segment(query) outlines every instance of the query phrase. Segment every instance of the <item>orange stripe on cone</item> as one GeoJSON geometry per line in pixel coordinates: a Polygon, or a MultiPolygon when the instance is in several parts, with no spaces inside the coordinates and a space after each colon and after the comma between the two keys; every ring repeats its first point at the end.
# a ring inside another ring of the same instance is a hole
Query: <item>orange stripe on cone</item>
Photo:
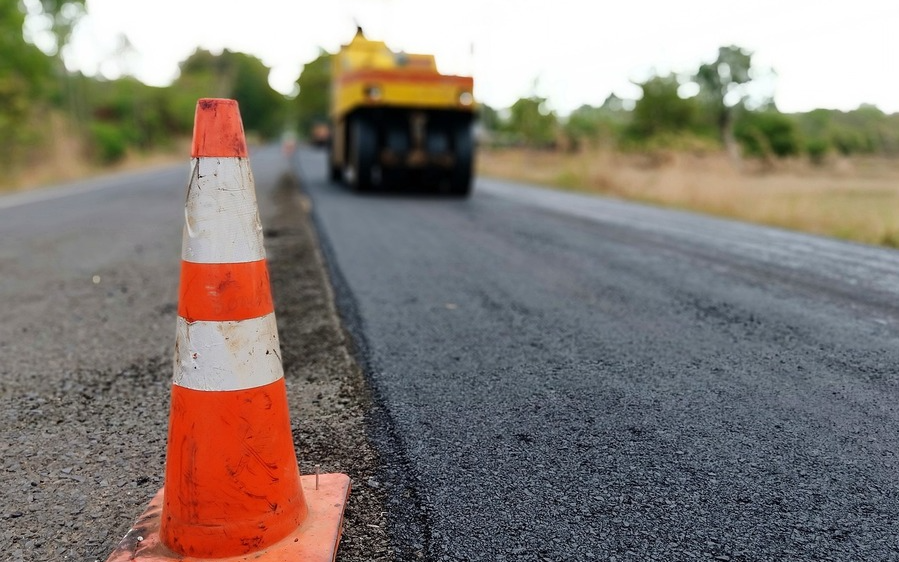
{"type": "Polygon", "coordinates": [[[237,101],[228,99],[205,98],[198,101],[195,118],[192,147],[192,157],[248,157],[248,152],[242,123],[237,107],[237,101]]]}
{"type": "Polygon", "coordinates": [[[350,489],[349,477],[340,473],[301,478],[297,465],[270,287],[251,173],[248,167],[246,145],[237,105],[233,100],[205,99],[198,101],[193,145],[194,169],[185,206],[186,223],[182,262],[165,480],[165,486],[107,560],[157,562],[200,560],[276,562],[299,560],[306,562],[333,562],[342,529],[343,512],[350,489]]]}
{"type": "Polygon", "coordinates": [[[218,263],[197,263],[182,261],[178,308],[178,314],[189,322],[200,320],[207,321],[243,320],[263,316],[273,311],[268,270],[265,259],[253,262],[217,264],[218,263]]]}
{"type": "Polygon", "coordinates": [[[162,540],[174,550],[191,556],[218,557],[243,554],[278,541],[302,523],[307,511],[300,482],[287,408],[284,378],[265,386],[241,391],[209,392],[173,386],[169,431],[169,446],[166,467],[166,492],[162,525],[162,540]]]}

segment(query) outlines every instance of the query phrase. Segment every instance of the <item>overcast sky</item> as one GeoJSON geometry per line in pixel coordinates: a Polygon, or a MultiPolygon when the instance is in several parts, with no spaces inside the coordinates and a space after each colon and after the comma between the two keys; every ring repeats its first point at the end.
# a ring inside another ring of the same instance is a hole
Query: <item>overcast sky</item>
{"type": "Polygon", "coordinates": [[[653,72],[693,73],[700,63],[714,59],[719,46],[735,44],[754,52],[753,60],[760,70],[774,69],[760,87],[773,89],[778,108],[788,112],[824,107],[848,110],[869,102],[888,112],[899,112],[899,78],[896,74],[896,38],[899,33],[899,3],[894,0],[629,0],[611,3],[598,0],[317,0],[155,0],[151,2],[87,0],[88,15],[77,30],[66,60],[74,68],[115,78],[125,67],[148,84],[167,85],[177,76],[177,64],[200,46],[215,52],[227,48],[256,55],[273,70],[269,81],[277,89],[288,94],[303,64],[316,57],[320,47],[333,52],[352,37],[357,20],[370,38],[385,40],[393,49],[435,54],[442,72],[475,75],[476,96],[493,107],[507,107],[520,97],[536,93],[549,98],[551,107],[564,114],[585,103],[598,105],[612,92],[624,98],[635,98],[640,91],[631,82],[643,80],[653,72]],[[123,34],[136,50],[129,59],[116,54],[123,34]]]}

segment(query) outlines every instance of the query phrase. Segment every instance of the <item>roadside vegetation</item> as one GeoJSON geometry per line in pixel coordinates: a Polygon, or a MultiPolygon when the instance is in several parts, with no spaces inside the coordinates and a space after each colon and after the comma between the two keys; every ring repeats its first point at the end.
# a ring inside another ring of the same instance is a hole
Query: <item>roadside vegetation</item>
{"type": "MultiPolygon", "coordinates": [[[[296,120],[295,103],[269,86],[269,69],[255,56],[226,50],[218,54],[199,49],[180,64],[180,74],[169,87],[151,87],[127,75],[112,79],[69,71],[64,64],[63,49],[80,17],[84,14],[84,0],[69,1],[59,0],[0,0],[0,121],[0,165],[6,172],[0,180],[0,189],[21,188],[78,177],[110,167],[126,167],[186,156],[198,97],[226,97],[238,100],[249,141],[272,139],[282,134],[286,124],[296,120]]],[[[109,75],[121,74],[132,51],[126,37],[121,38],[119,48],[108,56],[109,75]]]]}
{"type": "Polygon", "coordinates": [[[899,114],[887,114],[868,104],[848,112],[826,109],[790,114],[780,112],[768,94],[758,88],[757,79],[772,77],[770,70],[754,68],[751,53],[734,45],[720,48],[717,56],[689,75],[655,75],[638,84],[643,94],[636,100],[623,100],[611,94],[598,106],[585,105],[562,117],[549,109],[549,100],[535,95],[520,99],[508,109],[482,108],[479,174],[612,196],[874,244],[899,247],[899,114]]]}
{"type": "MultiPolygon", "coordinates": [[[[600,93],[597,102],[561,116],[550,108],[553,101],[530,93],[507,108],[480,107],[478,168],[480,173],[653,203],[899,248],[899,183],[899,114],[887,114],[868,104],[848,112],[826,109],[790,114],[780,112],[765,88],[774,84],[773,70],[755,67],[751,53],[737,46],[725,46],[690,74],[655,74],[636,84],[642,93],[634,101],[600,93]]],[[[83,0],[0,0],[0,139],[0,164],[6,172],[0,180],[0,189],[19,188],[74,178],[112,167],[126,167],[186,157],[196,100],[201,97],[237,98],[250,142],[275,139],[286,133],[303,138],[327,120],[330,54],[324,51],[298,71],[296,96],[284,96],[268,86],[269,69],[255,56],[226,50],[217,54],[199,49],[180,64],[180,74],[169,87],[150,87],[125,74],[131,49],[125,36],[107,61],[115,80],[68,71],[61,54],[85,8],[83,0]]]]}

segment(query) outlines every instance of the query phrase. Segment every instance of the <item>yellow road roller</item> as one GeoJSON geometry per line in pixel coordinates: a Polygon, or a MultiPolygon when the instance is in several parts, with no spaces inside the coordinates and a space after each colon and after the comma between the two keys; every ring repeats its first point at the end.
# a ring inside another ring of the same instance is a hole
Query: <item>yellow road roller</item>
{"type": "Polygon", "coordinates": [[[412,54],[391,51],[384,42],[368,40],[359,27],[354,38],[332,57],[330,116],[332,131],[329,162],[331,181],[344,181],[357,191],[410,188],[418,190],[433,190],[465,197],[471,192],[474,151],[473,124],[475,113],[472,77],[439,74],[433,55],[412,54]]]}

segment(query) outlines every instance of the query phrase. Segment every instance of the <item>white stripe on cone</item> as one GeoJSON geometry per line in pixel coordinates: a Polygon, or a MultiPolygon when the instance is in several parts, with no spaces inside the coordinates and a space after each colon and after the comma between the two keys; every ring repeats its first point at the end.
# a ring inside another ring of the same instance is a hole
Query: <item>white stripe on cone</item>
{"type": "Polygon", "coordinates": [[[185,224],[182,249],[182,259],[196,263],[234,263],[258,261],[265,258],[262,225],[259,217],[252,174],[248,159],[232,157],[202,157],[193,159],[190,179],[185,206],[185,224]]]}
{"type": "Polygon", "coordinates": [[[178,317],[176,339],[173,384],[197,390],[215,391],[243,390],[261,386],[274,382],[283,377],[283,371],[275,315],[271,313],[261,317],[238,321],[197,321],[189,324],[184,318],[178,317]]]}

